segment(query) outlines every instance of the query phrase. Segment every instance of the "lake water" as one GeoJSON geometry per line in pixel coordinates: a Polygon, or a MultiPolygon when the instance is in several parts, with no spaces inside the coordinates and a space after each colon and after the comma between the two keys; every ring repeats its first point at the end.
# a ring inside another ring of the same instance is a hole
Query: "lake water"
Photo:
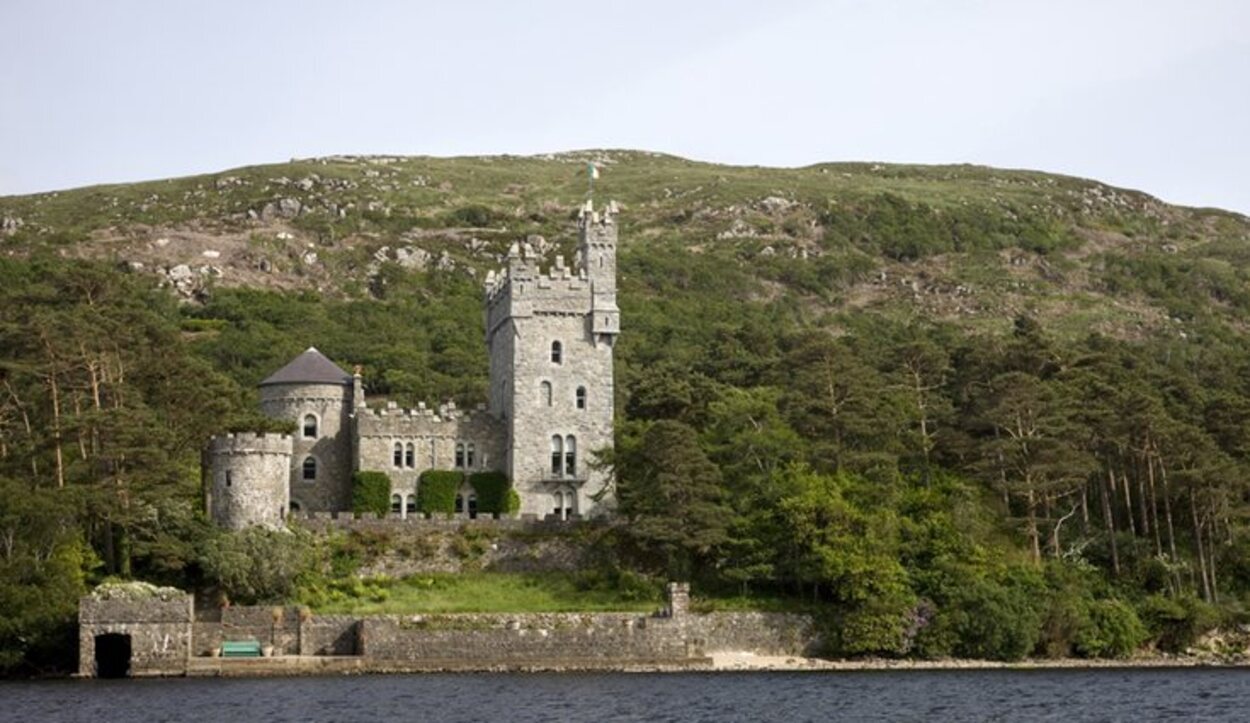
{"type": "Polygon", "coordinates": [[[1242,721],[1250,719],[1250,671],[1231,669],[1087,670],[624,674],[450,674],[270,679],[205,679],[0,682],[0,721],[120,723],[124,721],[229,721],[233,723],[256,721],[480,721],[523,723],[529,721],[703,721],[719,723],[738,721],[1024,721],[1043,720],[1066,721],[1242,721]]]}

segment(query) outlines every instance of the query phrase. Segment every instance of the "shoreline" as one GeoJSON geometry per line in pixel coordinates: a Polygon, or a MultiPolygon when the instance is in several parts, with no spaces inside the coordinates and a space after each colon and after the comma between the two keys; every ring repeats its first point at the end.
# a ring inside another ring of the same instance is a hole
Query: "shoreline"
{"type": "Polygon", "coordinates": [[[1138,657],[1121,659],[1033,658],[1016,661],[1000,661],[973,659],[918,660],[875,658],[859,660],[813,658],[797,656],[771,656],[740,652],[711,653],[711,667],[707,669],[714,672],[785,672],[808,671],[910,671],[989,670],[1124,669],[1174,668],[1235,668],[1250,667],[1250,660],[1220,658],[1215,656],[1138,657]]]}

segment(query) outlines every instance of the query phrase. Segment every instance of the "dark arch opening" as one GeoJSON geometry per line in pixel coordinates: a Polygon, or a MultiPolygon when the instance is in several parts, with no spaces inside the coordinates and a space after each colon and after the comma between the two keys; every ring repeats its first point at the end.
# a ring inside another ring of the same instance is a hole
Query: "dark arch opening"
{"type": "Polygon", "coordinates": [[[132,646],[130,635],[115,633],[110,633],[95,636],[95,653],[96,675],[100,678],[121,678],[128,677],[130,673],[132,646]]]}

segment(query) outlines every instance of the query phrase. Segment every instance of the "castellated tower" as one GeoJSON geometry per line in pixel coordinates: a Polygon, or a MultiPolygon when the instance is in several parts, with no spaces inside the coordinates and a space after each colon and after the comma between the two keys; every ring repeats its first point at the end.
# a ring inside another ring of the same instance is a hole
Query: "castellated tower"
{"type": "Polygon", "coordinates": [[[260,408],[267,417],[294,421],[297,427],[292,444],[292,457],[284,478],[289,481],[289,494],[292,508],[303,512],[351,510],[351,475],[354,470],[352,419],[358,393],[354,378],[314,348],[310,348],[259,384],[260,408]]]}
{"type": "Polygon", "coordinates": [[[559,256],[545,275],[538,268],[538,258],[529,244],[513,244],[503,276],[487,276],[486,334],[490,357],[490,411],[506,425],[506,469],[520,496],[522,514],[590,517],[611,510],[612,499],[593,499],[609,482],[603,473],[589,467],[593,452],[613,445],[613,351],[620,324],[616,298],[616,260],[617,232],[615,203],[599,214],[589,200],[579,215],[579,253],[572,268],[559,256]]]}
{"type": "Polygon", "coordinates": [[[292,457],[293,439],[287,435],[269,434],[230,434],[211,438],[208,449],[210,475],[207,506],[213,520],[226,529],[240,530],[253,526],[280,528],[284,526],[289,503],[288,482],[292,457]]]}

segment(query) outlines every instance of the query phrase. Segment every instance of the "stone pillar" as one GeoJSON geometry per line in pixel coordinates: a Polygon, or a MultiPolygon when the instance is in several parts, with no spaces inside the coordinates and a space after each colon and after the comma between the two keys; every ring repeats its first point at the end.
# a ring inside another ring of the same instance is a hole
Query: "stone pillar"
{"type": "Polygon", "coordinates": [[[667,584],[666,589],[669,605],[668,611],[670,617],[676,620],[680,620],[689,615],[689,583],[681,582],[671,582],[667,584]]]}

